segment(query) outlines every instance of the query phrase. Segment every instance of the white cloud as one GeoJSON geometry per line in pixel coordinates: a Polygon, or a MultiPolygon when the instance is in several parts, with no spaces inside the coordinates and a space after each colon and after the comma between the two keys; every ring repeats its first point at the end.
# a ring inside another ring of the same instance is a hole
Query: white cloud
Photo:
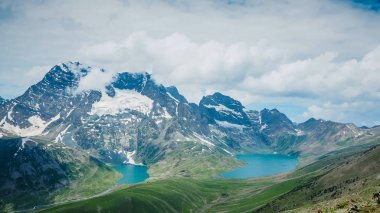
{"type": "Polygon", "coordinates": [[[187,36],[177,33],[168,36],[163,38],[155,39],[142,32],[132,34],[124,41],[117,43],[113,41],[109,41],[99,44],[83,46],[79,52],[79,57],[90,64],[108,66],[115,70],[150,71],[158,81],[167,85],[173,84],[185,88],[190,85],[198,90],[198,92],[190,91],[186,89],[185,93],[193,101],[199,101],[202,89],[211,91],[224,90],[228,88],[236,88],[236,83],[243,82],[247,76],[259,76],[272,66],[284,58],[280,50],[274,48],[262,41],[255,45],[249,45],[242,43],[236,43],[228,44],[212,40],[200,44],[190,40],[187,36]]]}
{"type": "Polygon", "coordinates": [[[52,66],[33,66],[31,69],[26,72],[26,74],[25,74],[28,80],[29,81],[27,86],[30,86],[30,84],[34,84],[40,81],[47,72],[48,71],[50,70],[52,66]]]}
{"type": "MultiPolygon", "coordinates": [[[[374,106],[380,102],[380,74],[380,46],[372,50],[359,59],[338,60],[339,53],[327,52],[315,57],[293,61],[289,61],[282,51],[262,42],[252,45],[241,43],[224,43],[213,40],[202,43],[196,43],[184,35],[176,33],[162,38],[153,38],[145,33],[134,33],[123,41],[119,42],[110,41],[98,44],[83,46],[79,54],[90,63],[106,64],[116,70],[150,70],[158,81],[166,85],[176,85],[192,101],[197,102],[202,96],[218,91],[226,93],[248,105],[251,105],[258,101],[282,98],[281,103],[292,102],[298,98],[301,105],[305,106],[305,98],[309,106],[302,116],[296,116],[298,122],[310,116],[346,122],[353,118],[362,124],[365,120],[356,114],[361,109],[372,111],[378,111],[374,106]]],[[[361,112],[362,117],[370,117],[361,112]]]]}
{"type": "MultiPolygon", "coordinates": [[[[273,0],[250,0],[228,5],[226,1],[192,1],[110,0],[106,2],[99,0],[35,1],[5,0],[0,3],[0,8],[7,11],[7,17],[0,16],[0,81],[1,95],[9,98],[21,94],[34,81],[34,77],[19,79],[35,66],[59,63],[63,61],[85,61],[89,64],[117,71],[151,71],[157,80],[168,85],[176,85],[191,100],[196,101],[203,95],[216,91],[221,91],[249,104],[262,106],[269,102],[275,107],[275,102],[306,107],[315,105],[321,108],[327,102],[338,106],[350,102],[377,103],[380,97],[378,84],[379,80],[379,48],[373,49],[379,45],[380,29],[378,25],[380,18],[379,14],[356,8],[344,1],[327,0],[313,1],[290,0],[281,2],[273,0]]],[[[42,74],[35,70],[36,78],[42,74]]],[[[375,119],[363,116],[368,120],[375,119]]]]}
{"type": "Polygon", "coordinates": [[[89,73],[86,76],[82,77],[79,83],[78,87],[75,92],[80,93],[80,92],[92,90],[103,91],[105,90],[105,86],[112,82],[112,80],[114,77],[115,73],[110,71],[105,71],[98,68],[91,68],[89,73]]]}
{"type": "Polygon", "coordinates": [[[311,58],[304,60],[282,64],[276,69],[263,75],[259,78],[251,77],[246,78],[244,82],[244,87],[255,91],[264,95],[289,96],[302,96],[339,103],[346,101],[354,101],[358,99],[363,100],[379,100],[380,83],[380,60],[380,46],[368,53],[360,60],[353,59],[339,62],[335,60],[337,54],[331,53],[325,53],[315,58],[311,58]]]}
{"type": "Polygon", "coordinates": [[[367,126],[380,125],[378,118],[380,117],[380,113],[378,108],[380,101],[374,102],[369,102],[360,101],[356,102],[346,102],[339,104],[334,104],[330,102],[318,105],[312,105],[308,107],[307,111],[303,113],[304,120],[311,117],[319,118],[341,122],[352,122],[354,119],[358,125],[365,125],[367,126]],[[371,120],[371,117],[374,118],[374,120],[371,120]]]}
{"type": "MultiPolygon", "coordinates": [[[[160,39],[155,39],[144,33],[135,33],[120,43],[109,42],[83,47],[80,52],[81,57],[90,63],[107,65],[116,70],[150,70],[158,81],[166,84],[185,85],[210,91],[216,91],[221,90],[226,91],[239,89],[251,95],[288,96],[299,97],[311,97],[336,102],[359,99],[374,100],[379,99],[380,83],[380,60],[380,46],[368,53],[360,60],[352,59],[345,61],[337,61],[338,54],[330,52],[323,53],[319,56],[293,62],[284,62],[285,58],[278,49],[268,46],[264,46],[260,43],[251,46],[241,43],[228,44],[215,41],[210,41],[198,44],[183,35],[176,33],[160,39]],[[274,64],[273,69],[264,68],[263,64],[274,64]],[[100,54],[102,61],[98,62],[100,54]],[[104,52],[102,47],[106,47],[104,52]]],[[[194,101],[200,99],[200,92],[196,98],[193,90],[188,94],[194,101]]]]}

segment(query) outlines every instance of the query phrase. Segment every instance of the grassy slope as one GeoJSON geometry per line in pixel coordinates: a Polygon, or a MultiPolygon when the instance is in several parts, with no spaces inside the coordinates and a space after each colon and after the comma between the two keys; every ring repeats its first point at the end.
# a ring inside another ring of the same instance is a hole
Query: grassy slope
{"type": "Polygon", "coordinates": [[[287,182],[277,186],[269,187],[274,183],[270,180],[246,180],[204,179],[203,180],[187,178],[176,178],[174,179],[163,180],[150,183],[143,183],[100,197],[80,202],[65,205],[46,210],[41,212],[76,212],[80,209],[81,212],[95,212],[99,210],[114,212],[206,212],[213,211],[217,209],[221,210],[235,208],[233,203],[237,197],[243,199],[249,206],[242,207],[245,209],[260,205],[274,198],[273,195],[289,190],[296,181],[287,182]],[[231,201],[230,206],[220,205],[227,201],[231,201]],[[245,199],[249,195],[251,199],[245,199]],[[268,187],[268,190],[262,190],[268,187]]]}
{"type": "Polygon", "coordinates": [[[203,178],[215,176],[224,171],[243,165],[243,163],[221,149],[222,148],[214,147],[208,148],[207,146],[191,141],[183,141],[178,143],[176,149],[166,154],[164,159],[157,163],[149,166],[149,170],[148,170],[151,180],[157,179],[161,179],[169,177],[192,177],[203,178]]]}
{"type": "Polygon", "coordinates": [[[51,144],[46,141],[35,139],[33,140],[39,144],[31,147],[27,143],[24,150],[19,151],[18,155],[21,158],[15,158],[14,153],[20,140],[19,138],[4,138],[0,140],[1,146],[1,161],[2,168],[6,171],[10,171],[14,168],[19,171],[27,165],[31,165],[34,173],[29,173],[28,179],[36,180],[41,179],[45,185],[41,186],[36,186],[33,182],[29,183],[19,177],[18,179],[12,179],[12,174],[4,173],[2,177],[7,181],[14,181],[5,183],[8,185],[14,184],[14,188],[10,193],[2,189],[2,195],[0,199],[0,212],[6,212],[18,209],[24,209],[31,208],[37,204],[41,205],[45,204],[77,199],[81,197],[87,197],[104,191],[114,185],[121,175],[96,159],[85,154],[72,149],[65,148],[60,144],[51,144]],[[58,175],[50,170],[43,167],[44,162],[63,168],[65,173],[61,173],[58,175]],[[35,160],[42,156],[43,161],[35,160]]]}
{"type": "Polygon", "coordinates": [[[255,209],[275,199],[276,197],[288,192],[299,184],[306,181],[311,177],[301,177],[278,183],[275,183],[273,178],[256,180],[206,179],[178,178],[163,180],[150,183],[144,183],[129,187],[98,198],[68,204],[41,211],[42,212],[95,212],[102,210],[101,212],[243,212],[255,209]]]}
{"type": "Polygon", "coordinates": [[[364,181],[366,177],[371,177],[375,174],[379,174],[380,170],[377,165],[380,165],[380,148],[373,149],[369,152],[361,154],[371,147],[380,143],[379,139],[374,139],[370,144],[339,150],[319,158],[317,162],[302,168],[288,175],[259,179],[242,180],[220,179],[208,179],[176,178],[135,185],[98,198],[77,202],[55,207],[41,212],[98,212],[187,212],[250,212],[254,211],[269,212],[275,212],[282,210],[301,208],[295,211],[316,211],[316,203],[334,199],[339,199],[353,194],[365,195],[366,202],[370,202],[368,197],[376,188],[378,181],[364,181]],[[366,168],[366,164],[371,166],[366,169],[367,173],[356,169],[361,168],[366,168]],[[317,192],[322,192],[320,196],[313,197],[317,192]],[[347,181],[348,185],[341,185],[347,181]],[[323,193],[325,189],[327,193],[323,193]],[[331,197],[335,193],[335,197],[331,197]]]}
{"type": "Polygon", "coordinates": [[[317,171],[315,177],[305,183],[298,186],[290,192],[282,196],[260,209],[260,212],[284,211],[286,210],[297,209],[296,212],[315,212],[319,210],[326,212],[331,212],[341,210],[348,210],[350,201],[353,205],[357,205],[364,213],[367,209],[371,212],[375,211],[380,212],[380,208],[372,198],[372,193],[380,191],[380,146],[378,145],[368,149],[368,145],[364,146],[359,146],[344,150],[337,151],[322,158],[317,162],[296,172],[303,173],[313,171],[317,171]]]}

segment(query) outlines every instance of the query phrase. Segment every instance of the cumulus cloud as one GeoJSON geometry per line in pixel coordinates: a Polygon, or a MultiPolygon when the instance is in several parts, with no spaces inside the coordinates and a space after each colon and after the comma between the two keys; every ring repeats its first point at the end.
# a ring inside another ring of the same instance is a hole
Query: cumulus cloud
{"type": "MultiPolygon", "coordinates": [[[[158,81],[167,85],[175,85],[191,100],[196,102],[204,95],[217,91],[223,92],[236,98],[253,107],[269,105],[280,108],[291,105],[298,110],[290,115],[293,119],[302,114],[317,115],[312,106],[338,112],[347,103],[375,104],[379,100],[378,73],[379,42],[380,32],[380,16],[378,12],[353,5],[346,1],[325,0],[315,1],[290,0],[281,2],[273,0],[216,1],[212,0],[199,1],[133,0],[110,0],[106,2],[99,0],[38,1],[5,0],[0,2],[0,11],[6,11],[0,18],[0,81],[1,95],[10,98],[20,94],[35,80],[29,78],[19,79],[35,66],[53,65],[63,61],[84,61],[91,65],[117,71],[150,71],[158,81]],[[327,107],[328,103],[337,107],[327,107]]],[[[360,122],[364,120],[375,120],[369,116],[351,117],[352,112],[340,120],[360,122]]],[[[327,113],[318,113],[328,119],[334,118],[327,113]]],[[[42,75],[35,69],[36,76],[42,75]]],[[[90,88],[83,84],[83,89],[90,88]]],[[[374,109],[373,117],[378,110],[374,109]]]]}
{"type": "Polygon", "coordinates": [[[328,52],[316,57],[289,63],[282,64],[276,69],[265,74],[258,78],[253,77],[249,77],[244,80],[244,86],[245,88],[254,90],[264,94],[290,96],[301,96],[317,98],[334,102],[340,102],[349,100],[352,101],[359,99],[363,100],[377,100],[380,98],[379,94],[380,88],[380,74],[380,60],[380,46],[368,53],[361,59],[352,59],[345,61],[336,61],[337,54],[328,52]]]}
{"type": "Polygon", "coordinates": [[[380,125],[380,113],[378,108],[380,101],[372,102],[356,101],[358,102],[345,102],[338,104],[334,104],[330,102],[324,103],[325,104],[313,105],[309,106],[306,112],[303,113],[303,117],[306,119],[311,117],[343,122],[349,122],[347,118],[351,119],[351,121],[355,120],[357,125],[369,126],[380,125]]]}
{"type": "Polygon", "coordinates": [[[100,91],[104,91],[106,86],[110,83],[111,83],[116,73],[111,71],[106,71],[102,69],[96,68],[91,68],[89,73],[80,80],[78,87],[75,92],[78,93],[85,91],[94,90],[100,91]]]}
{"type": "Polygon", "coordinates": [[[379,70],[380,46],[371,51],[360,59],[352,59],[344,61],[336,61],[338,53],[326,52],[316,57],[292,62],[284,62],[284,57],[279,50],[269,46],[263,47],[261,43],[251,46],[241,43],[228,44],[215,41],[210,41],[198,44],[190,40],[185,36],[177,33],[161,39],[154,39],[143,33],[134,33],[124,41],[119,43],[109,42],[82,47],[80,54],[84,60],[94,63],[107,64],[120,70],[148,70],[153,73],[158,80],[164,83],[187,84],[199,84],[212,85],[224,89],[234,89],[239,88],[247,90],[252,90],[257,94],[265,95],[318,97],[340,101],[359,97],[374,98],[379,98],[380,85],[376,82],[380,80],[379,70]],[[272,67],[266,67],[262,64],[272,64],[272,67]],[[227,83],[240,83],[238,85],[227,83]]]}
{"type": "MultiPolygon", "coordinates": [[[[28,79],[31,82],[27,82],[30,84],[34,84],[41,80],[46,73],[47,71],[51,69],[51,66],[33,66],[32,68],[25,73],[25,75],[28,79]]],[[[31,85],[26,85],[29,86],[31,85]]]]}
{"type": "Polygon", "coordinates": [[[244,43],[235,43],[229,44],[212,40],[202,43],[196,43],[183,34],[175,33],[163,38],[155,39],[142,32],[132,33],[126,40],[118,43],[111,41],[82,47],[79,52],[79,57],[90,63],[104,64],[119,70],[147,70],[155,74],[155,77],[161,82],[168,84],[172,83],[181,84],[193,83],[206,84],[217,84],[243,81],[248,73],[253,76],[259,76],[283,58],[281,51],[261,42],[256,45],[248,45],[244,43]]]}

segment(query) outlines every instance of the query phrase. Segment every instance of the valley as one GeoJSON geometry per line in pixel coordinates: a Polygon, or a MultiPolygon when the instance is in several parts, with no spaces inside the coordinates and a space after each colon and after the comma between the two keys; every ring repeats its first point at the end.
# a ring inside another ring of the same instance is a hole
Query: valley
{"type": "Polygon", "coordinates": [[[342,149],[320,157],[316,162],[290,173],[265,178],[243,179],[225,179],[221,178],[207,179],[181,178],[170,178],[163,180],[143,183],[128,187],[98,198],[97,198],[56,207],[41,212],[75,212],[79,211],[88,212],[95,212],[100,209],[102,211],[121,212],[179,212],[277,212],[281,211],[298,212],[315,212],[319,211],[328,212],[350,209],[349,203],[359,206],[362,211],[378,212],[379,208],[376,201],[372,199],[372,194],[380,190],[379,167],[380,141],[378,137],[368,145],[352,147],[348,149],[342,149]]]}
{"type": "Polygon", "coordinates": [[[108,72],[103,69],[94,68],[77,62],[67,62],[55,66],[49,70],[42,80],[28,88],[24,94],[14,99],[2,100],[0,104],[0,167],[3,171],[0,177],[0,210],[6,212],[22,211],[59,212],[244,212],[315,211],[322,207],[337,208],[335,203],[344,202],[352,198],[362,208],[378,208],[370,199],[370,194],[378,190],[380,127],[362,128],[350,123],[341,123],[311,118],[302,123],[295,123],[277,109],[249,110],[239,101],[218,92],[203,97],[198,104],[189,102],[174,86],[166,86],[157,83],[150,74],[122,72],[116,74],[107,84],[96,89],[81,90],[84,81],[94,75],[108,72]],[[229,172],[258,169],[256,175],[245,171],[238,175],[225,175],[229,172]],[[241,156],[251,156],[253,160],[240,161],[241,156]],[[128,172],[136,172],[136,176],[128,176],[128,172]]]}

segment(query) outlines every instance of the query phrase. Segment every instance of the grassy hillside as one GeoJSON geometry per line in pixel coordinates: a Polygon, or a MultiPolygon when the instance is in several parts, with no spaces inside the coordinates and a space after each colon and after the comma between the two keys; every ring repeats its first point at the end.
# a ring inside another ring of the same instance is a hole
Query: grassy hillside
{"type": "Polygon", "coordinates": [[[315,163],[298,171],[298,172],[317,171],[315,177],[303,184],[301,184],[288,193],[284,194],[274,201],[261,208],[258,212],[276,212],[294,209],[297,209],[296,212],[315,212],[319,210],[326,212],[341,210],[348,210],[356,205],[359,210],[363,212],[380,212],[380,207],[372,198],[373,193],[380,192],[380,145],[376,145],[364,151],[358,151],[365,147],[355,147],[343,151],[331,153],[315,163]]]}
{"type": "Polygon", "coordinates": [[[206,179],[202,180],[187,178],[172,179],[140,184],[123,189],[101,197],[56,207],[40,212],[134,212],[213,212],[228,211],[239,212],[255,208],[272,200],[278,195],[288,191],[298,183],[303,181],[300,179],[296,179],[273,185],[275,180],[273,179],[249,180],[244,180],[206,179]]]}
{"type": "Polygon", "coordinates": [[[163,159],[157,163],[149,166],[150,179],[160,179],[170,177],[188,177],[205,178],[215,176],[224,171],[243,165],[244,164],[219,147],[211,147],[211,148],[193,141],[183,141],[176,144],[176,149],[169,151],[165,155],[163,159]]]}
{"type": "Polygon", "coordinates": [[[288,211],[315,212],[324,204],[323,210],[327,211],[350,207],[348,202],[355,202],[360,208],[374,211],[378,208],[370,197],[374,191],[380,191],[380,182],[379,178],[380,170],[380,154],[379,139],[375,139],[367,144],[339,150],[320,157],[316,162],[305,167],[301,168],[290,174],[273,177],[257,179],[227,179],[217,178],[211,179],[175,178],[144,183],[128,187],[100,197],[55,207],[40,212],[167,212],[271,212],[288,211]]]}
{"type": "Polygon", "coordinates": [[[0,211],[6,212],[18,209],[31,208],[37,204],[38,205],[76,199],[86,196],[90,196],[103,191],[115,184],[120,175],[115,171],[98,160],[84,153],[77,150],[65,147],[61,144],[56,144],[32,138],[2,138],[0,141],[0,166],[1,170],[0,179],[0,211]]]}

